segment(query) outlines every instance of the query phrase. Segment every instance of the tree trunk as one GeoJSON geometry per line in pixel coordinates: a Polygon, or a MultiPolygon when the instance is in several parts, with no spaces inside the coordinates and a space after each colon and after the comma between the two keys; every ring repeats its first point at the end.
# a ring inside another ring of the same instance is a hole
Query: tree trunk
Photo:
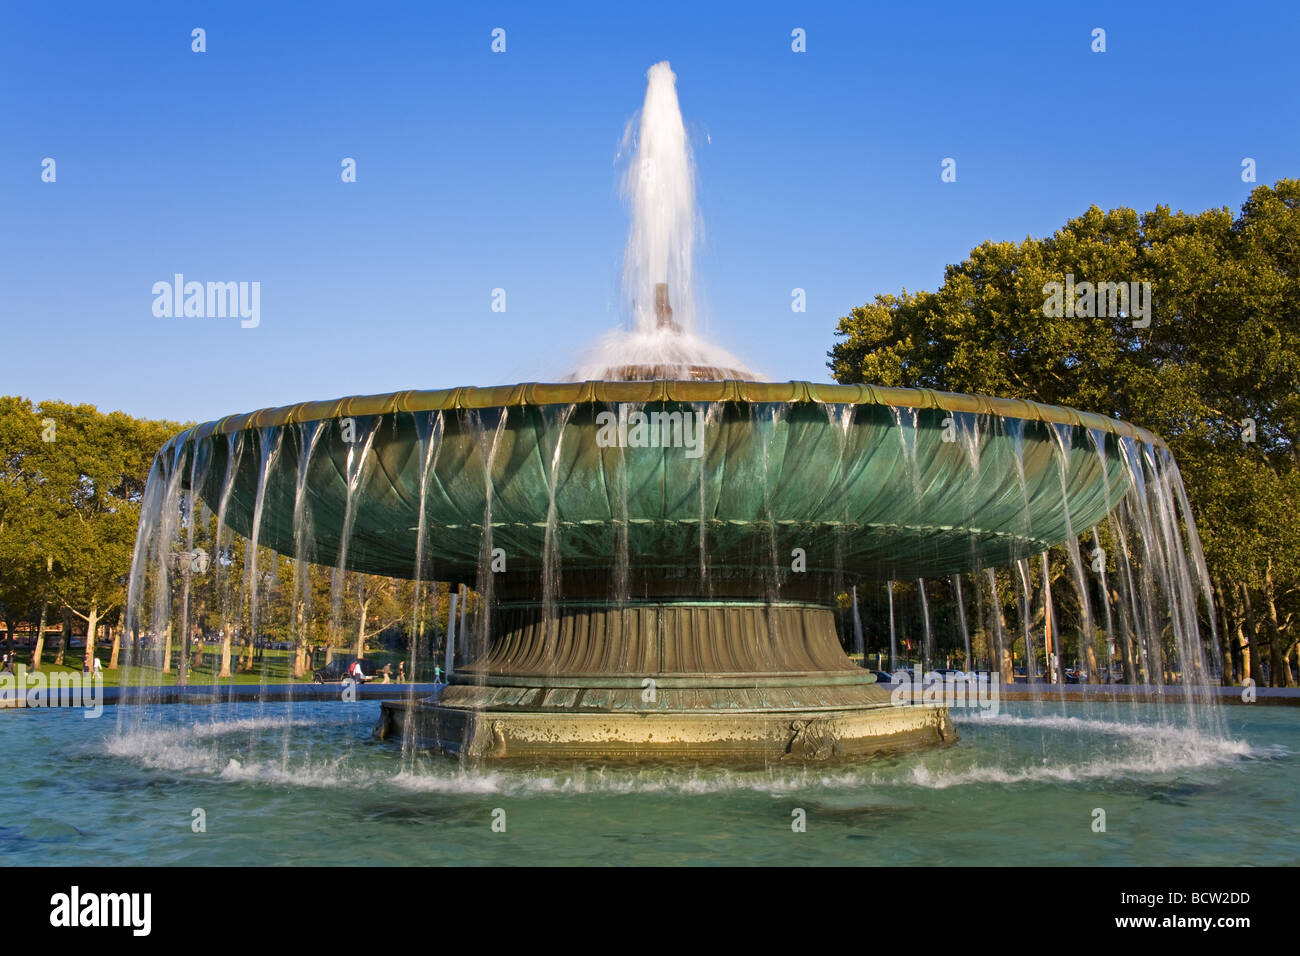
{"type": "Polygon", "coordinates": [[[1270,557],[1266,567],[1265,582],[1265,597],[1266,625],[1269,636],[1270,656],[1270,685],[1277,687],[1293,685],[1289,667],[1286,663],[1286,650],[1280,628],[1275,598],[1274,580],[1272,574],[1272,561],[1270,557]]]}
{"type": "Polygon", "coordinates": [[[230,678],[231,674],[231,669],[234,629],[231,623],[223,623],[223,634],[220,670],[218,676],[220,678],[230,678]]]}
{"type": "Polygon", "coordinates": [[[162,673],[171,673],[172,633],[172,624],[169,622],[165,630],[163,661],[162,662],[162,673]]]}
{"type": "Polygon", "coordinates": [[[1220,585],[1218,589],[1218,600],[1226,615],[1230,612],[1230,617],[1225,617],[1225,640],[1229,643],[1225,655],[1226,664],[1234,668],[1231,679],[1231,686],[1241,686],[1251,674],[1251,648],[1245,632],[1246,619],[1239,588],[1234,588],[1229,592],[1225,592],[1220,585]],[[1226,600],[1231,594],[1231,601],[1226,600]]]}
{"type": "Polygon", "coordinates": [[[83,658],[83,670],[88,670],[93,674],[93,663],[95,655],[99,614],[97,602],[91,605],[87,618],[87,627],[83,658]]]}
{"type": "Polygon", "coordinates": [[[356,655],[358,659],[363,658],[365,653],[365,630],[367,621],[369,598],[360,601],[360,619],[356,649],[356,655]]]}
{"type": "MultiPolygon", "coordinates": [[[[40,615],[29,669],[36,671],[41,670],[44,648],[45,628],[49,603],[47,594],[43,592],[40,615]]],[[[46,576],[45,583],[47,586],[53,570],[53,556],[46,555],[46,576]]]]}
{"type": "Polygon", "coordinates": [[[1220,615],[1219,644],[1219,655],[1222,662],[1220,677],[1220,686],[1233,686],[1236,666],[1232,653],[1230,617],[1226,611],[1220,615]]]}
{"type": "Polygon", "coordinates": [[[1234,686],[1240,683],[1239,676],[1241,672],[1239,663],[1234,657],[1233,633],[1237,630],[1236,623],[1239,619],[1239,610],[1234,602],[1230,605],[1220,582],[1217,576],[1211,585],[1220,619],[1220,652],[1223,664],[1221,672],[1221,686],[1234,686]]]}
{"type": "Polygon", "coordinates": [[[72,614],[71,610],[65,607],[62,613],[62,617],[63,625],[55,661],[54,662],[55,666],[63,666],[67,650],[70,643],[72,631],[72,614]]]}
{"type": "Polygon", "coordinates": [[[43,599],[40,613],[32,656],[29,667],[33,672],[41,669],[44,646],[44,635],[47,617],[48,601],[43,599]]]}
{"type": "MultiPolygon", "coordinates": [[[[999,635],[1001,643],[1000,658],[997,663],[1001,673],[1001,680],[1003,684],[1011,684],[1015,681],[1014,668],[1013,647],[1014,641],[1008,641],[1006,624],[1001,601],[996,588],[996,577],[994,577],[994,586],[992,590],[990,604],[990,613],[996,616],[996,625],[995,634],[999,635]]],[[[999,653],[999,648],[991,638],[990,643],[990,658],[999,653]]]]}
{"type": "Polygon", "coordinates": [[[1259,638],[1260,631],[1259,624],[1255,617],[1247,584],[1243,583],[1239,587],[1243,598],[1244,611],[1247,627],[1247,634],[1249,650],[1249,665],[1246,671],[1257,686],[1263,686],[1265,682],[1262,673],[1262,655],[1259,638]]]}
{"type": "Polygon", "coordinates": [[[109,665],[107,669],[114,670],[118,669],[123,625],[118,627],[110,628],[113,638],[109,665]]]}
{"type": "Polygon", "coordinates": [[[1250,642],[1244,628],[1245,623],[1244,616],[1238,620],[1236,628],[1236,635],[1241,661],[1239,670],[1236,676],[1238,685],[1244,685],[1246,679],[1250,678],[1252,671],[1252,659],[1250,642]]]}
{"type": "Polygon", "coordinates": [[[304,629],[304,601],[300,598],[296,601],[295,614],[297,637],[296,635],[293,665],[293,675],[296,680],[304,677],[307,669],[307,644],[304,629]]]}

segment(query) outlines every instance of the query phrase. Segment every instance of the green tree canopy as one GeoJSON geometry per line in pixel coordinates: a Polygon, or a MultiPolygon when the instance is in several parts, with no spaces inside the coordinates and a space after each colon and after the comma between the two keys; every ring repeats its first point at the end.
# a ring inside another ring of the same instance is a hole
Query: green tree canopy
{"type": "Polygon", "coordinates": [[[1163,435],[1180,463],[1217,587],[1228,607],[1222,626],[1231,633],[1257,614],[1255,641],[1268,652],[1276,680],[1290,681],[1290,670],[1280,663],[1297,652],[1293,617],[1300,609],[1300,486],[1296,444],[1300,429],[1300,180],[1283,180],[1255,189],[1236,217],[1226,208],[1190,214],[1159,206],[1150,212],[1092,207],[1048,238],[982,243],[960,264],[948,266],[939,290],[879,296],[839,320],[828,364],[836,380],[980,393],[1074,406],[1128,420],[1163,435]],[[1135,316],[1135,304],[1101,314],[1050,315],[1050,283],[1151,283],[1150,316],[1135,316]]]}

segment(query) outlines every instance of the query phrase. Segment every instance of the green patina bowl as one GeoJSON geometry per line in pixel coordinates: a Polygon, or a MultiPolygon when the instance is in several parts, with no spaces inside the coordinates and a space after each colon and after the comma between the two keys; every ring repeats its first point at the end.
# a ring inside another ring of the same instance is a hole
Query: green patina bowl
{"type": "Polygon", "coordinates": [[[355,570],[402,577],[415,575],[421,501],[425,502],[425,579],[472,580],[495,549],[507,572],[561,569],[565,580],[603,581],[620,566],[637,582],[683,580],[688,591],[704,576],[752,591],[755,578],[803,559],[809,572],[866,580],[926,576],[1006,563],[1061,543],[1099,521],[1130,488],[1132,471],[1124,459],[1163,443],[1145,430],[1098,415],[1030,402],[902,388],[732,381],[589,382],[402,392],[269,409],[200,425],[173,438],[159,454],[216,511],[226,490],[225,522],[250,537],[259,490],[264,497],[258,543],[319,563],[336,564],[350,518],[346,564],[355,570]]]}

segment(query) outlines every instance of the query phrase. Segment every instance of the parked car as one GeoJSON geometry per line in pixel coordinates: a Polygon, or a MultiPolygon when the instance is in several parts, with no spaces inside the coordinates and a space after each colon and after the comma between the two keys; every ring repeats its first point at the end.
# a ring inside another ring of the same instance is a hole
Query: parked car
{"type": "MultiPolygon", "coordinates": [[[[313,683],[318,684],[340,682],[348,677],[354,661],[346,659],[339,659],[313,672],[313,683]]],[[[362,673],[367,680],[372,680],[379,676],[379,668],[373,661],[361,660],[362,673]]]]}

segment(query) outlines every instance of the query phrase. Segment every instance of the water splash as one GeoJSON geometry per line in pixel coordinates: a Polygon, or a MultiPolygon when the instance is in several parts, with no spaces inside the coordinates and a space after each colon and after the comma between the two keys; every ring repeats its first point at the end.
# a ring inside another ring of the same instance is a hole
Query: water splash
{"type": "Polygon", "coordinates": [[[689,768],[673,765],[628,768],[585,765],[507,768],[463,765],[442,759],[420,760],[395,768],[355,747],[337,745],[356,719],[349,716],[294,718],[271,714],[194,723],[152,725],[113,734],[104,743],[109,757],[211,783],[356,791],[390,788],[399,793],[550,795],[664,793],[694,796],[743,791],[777,796],[819,788],[855,793],[870,787],[935,790],[986,785],[1029,786],[1127,778],[1151,781],[1201,768],[1230,767],[1248,759],[1285,759],[1290,752],[1277,747],[1259,747],[1239,738],[1209,738],[1186,727],[1141,718],[1117,721],[1086,715],[1000,713],[995,716],[970,716],[953,714],[969,744],[964,748],[906,754],[852,767],[769,766],[761,769],[689,768]],[[288,766],[274,759],[277,739],[288,730],[334,743],[325,749],[302,747],[288,766]],[[1061,742],[1061,752],[1045,758],[1037,740],[1041,734],[1061,742]]]}

